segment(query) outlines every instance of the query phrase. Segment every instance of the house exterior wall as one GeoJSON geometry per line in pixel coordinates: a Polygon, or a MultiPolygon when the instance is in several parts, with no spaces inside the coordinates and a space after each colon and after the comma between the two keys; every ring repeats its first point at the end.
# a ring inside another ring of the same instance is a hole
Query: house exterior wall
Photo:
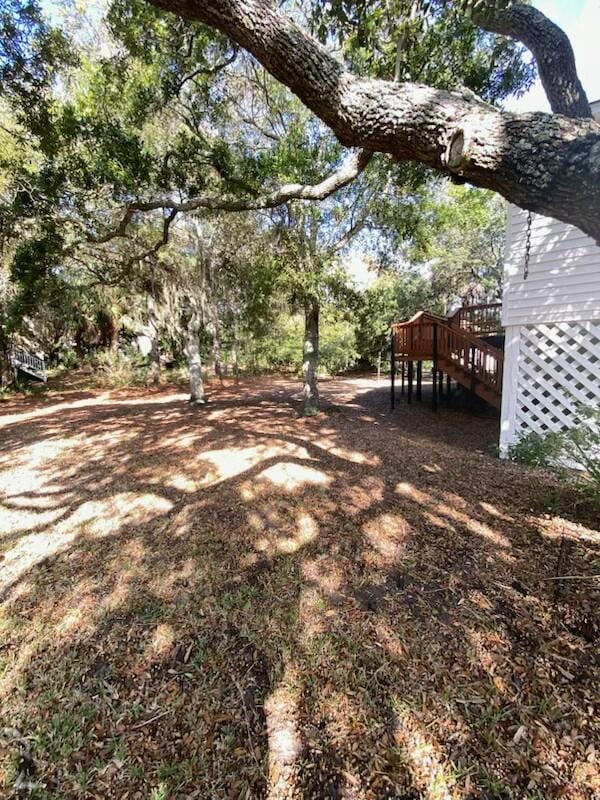
{"type": "Polygon", "coordinates": [[[579,229],[552,218],[532,214],[528,276],[524,278],[527,230],[527,212],[510,204],[507,213],[507,232],[505,256],[502,320],[505,326],[590,319],[600,315],[600,247],[579,229]]]}
{"type": "MultiPolygon", "coordinates": [[[[507,210],[507,220],[502,319],[506,334],[501,417],[500,450],[505,457],[509,446],[530,431],[542,433],[564,429],[571,424],[578,404],[600,404],[600,247],[577,228],[554,219],[532,213],[528,270],[525,277],[527,226],[527,212],[510,204],[507,210]]],[[[600,111],[600,102],[591,105],[595,114],[600,111]]]]}

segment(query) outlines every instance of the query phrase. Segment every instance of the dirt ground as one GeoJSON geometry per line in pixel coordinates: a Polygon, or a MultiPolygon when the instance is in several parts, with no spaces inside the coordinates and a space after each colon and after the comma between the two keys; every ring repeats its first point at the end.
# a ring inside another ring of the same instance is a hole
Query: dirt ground
{"type": "Polygon", "coordinates": [[[337,379],[322,384],[328,410],[306,421],[298,416],[297,383],[268,378],[215,389],[208,407],[191,407],[180,390],[56,391],[41,399],[0,404],[0,795],[42,798],[427,798],[599,798],[598,606],[600,534],[583,524],[543,513],[540,500],[552,482],[545,474],[496,460],[497,414],[402,403],[390,414],[387,387],[367,378],[337,379]]]}

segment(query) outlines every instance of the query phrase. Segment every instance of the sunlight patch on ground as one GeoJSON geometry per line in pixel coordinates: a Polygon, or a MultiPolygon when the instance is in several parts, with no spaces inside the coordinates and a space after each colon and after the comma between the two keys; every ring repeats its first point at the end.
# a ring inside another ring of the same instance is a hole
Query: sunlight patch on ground
{"type": "Polygon", "coordinates": [[[404,517],[398,514],[384,513],[366,523],[363,527],[363,531],[371,547],[375,553],[368,554],[369,561],[373,560],[371,556],[375,555],[375,560],[378,566],[392,563],[403,555],[407,538],[410,532],[410,528],[404,517]]]}
{"type": "Polygon", "coordinates": [[[399,715],[394,733],[394,737],[401,750],[411,774],[413,784],[418,789],[423,800],[452,800],[450,783],[443,765],[442,756],[438,749],[423,732],[420,725],[413,712],[409,710],[405,710],[399,715]]]}
{"type": "Polygon", "coordinates": [[[176,639],[176,635],[172,626],[167,623],[159,623],[152,633],[146,648],[145,655],[146,660],[150,662],[163,657],[171,651],[176,639]]]}
{"type": "MultiPolygon", "coordinates": [[[[191,475],[181,471],[174,472],[170,464],[165,467],[157,467],[137,468],[136,473],[137,479],[149,485],[160,487],[168,487],[180,492],[191,494],[198,490],[198,484],[193,478],[193,469],[191,475]]],[[[178,459],[178,466],[183,467],[187,466],[178,459]]]]}
{"type": "MultiPolygon", "coordinates": [[[[319,531],[319,526],[311,514],[304,512],[299,512],[296,519],[296,532],[293,536],[275,537],[268,538],[264,535],[256,541],[255,546],[256,550],[270,556],[278,554],[290,554],[297,551],[317,538],[319,531]]],[[[248,520],[253,527],[260,529],[264,528],[264,523],[255,517],[248,520]]]]}
{"type": "Polygon", "coordinates": [[[297,531],[296,536],[286,536],[280,539],[275,542],[275,550],[279,553],[294,553],[298,550],[316,539],[319,534],[319,527],[313,516],[302,511],[298,516],[296,523],[297,531]]]}
{"type": "Polygon", "coordinates": [[[403,662],[407,655],[406,650],[398,636],[398,631],[390,627],[386,621],[378,618],[374,623],[374,628],[378,641],[385,649],[390,659],[395,663],[403,662]]]}
{"type": "Polygon", "coordinates": [[[268,445],[263,444],[242,448],[226,448],[203,452],[197,456],[196,461],[200,463],[204,462],[209,465],[208,473],[198,480],[198,484],[203,487],[212,486],[242,474],[263,461],[284,456],[289,456],[300,459],[309,459],[310,457],[306,449],[286,442],[280,442],[268,445]]]}
{"type": "Polygon", "coordinates": [[[396,493],[420,504],[426,504],[428,501],[428,496],[419,490],[412,484],[408,482],[399,482],[395,488],[396,493]]]}
{"type": "Polygon", "coordinates": [[[585,541],[597,546],[600,545],[600,529],[596,530],[566,519],[559,517],[541,517],[533,520],[541,534],[552,539],[562,536],[571,538],[575,541],[585,541]]]}
{"type": "Polygon", "coordinates": [[[41,407],[37,407],[19,414],[12,414],[0,416],[0,429],[14,425],[22,422],[35,420],[56,414],[61,412],[110,405],[125,407],[156,405],[162,405],[184,401],[187,396],[181,393],[176,394],[168,393],[160,395],[154,395],[150,397],[143,395],[137,398],[131,398],[121,399],[111,396],[111,391],[106,391],[91,398],[72,401],[67,401],[41,407]]]}
{"type": "Polygon", "coordinates": [[[98,537],[113,535],[125,527],[134,526],[145,523],[157,516],[166,514],[172,507],[172,502],[157,495],[147,493],[140,495],[130,492],[124,492],[105,499],[83,503],[74,513],[49,530],[24,536],[10,549],[6,551],[4,560],[0,564],[0,590],[15,581],[34,565],[58,553],[83,534],[98,537]]]}
{"type": "Polygon", "coordinates": [[[492,528],[485,523],[471,517],[455,508],[441,503],[434,506],[435,511],[449,519],[462,524],[469,531],[486,539],[496,546],[505,549],[511,549],[511,544],[507,537],[492,528]]]}
{"type": "Polygon", "coordinates": [[[321,435],[311,443],[313,445],[342,460],[357,464],[374,467],[380,463],[379,457],[372,454],[366,454],[357,450],[345,448],[335,444],[335,440],[321,435]]]}
{"type": "Polygon", "coordinates": [[[489,503],[481,501],[479,504],[482,509],[487,513],[496,518],[505,521],[510,522],[514,521],[512,517],[506,514],[502,513],[493,505],[489,503]]]}
{"type": "Polygon", "coordinates": [[[298,726],[298,711],[296,693],[285,683],[298,684],[298,679],[288,667],[285,672],[282,684],[267,699],[264,706],[265,712],[268,743],[268,790],[267,797],[271,800],[278,800],[294,796],[300,768],[299,761],[303,748],[298,726]]]}
{"type": "Polygon", "coordinates": [[[245,501],[251,501],[263,494],[269,493],[273,487],[291,493],[310,486],[328,486],[331,482],[330,476],[320,470],[293,462],[278,462],[259,473],[252,482],[246,481],[240,489],[240,494],[245,501]]]}

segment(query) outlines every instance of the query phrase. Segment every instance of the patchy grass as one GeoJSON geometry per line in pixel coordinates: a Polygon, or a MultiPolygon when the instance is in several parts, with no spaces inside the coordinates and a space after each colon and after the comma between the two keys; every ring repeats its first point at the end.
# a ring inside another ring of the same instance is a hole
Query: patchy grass
{"type": "Polygon", "coordinates": [[[496,416],[414,405],[387,412],[387,390],[366,379],[328,381],[322,390],[337,412],[300,419],[293,383],[266,378],[216,390],[211,405],[193,409],[177,390],[52,391],[43,400],[7,401],[0,410],[0,784],[3,794],[41,798],[510,798],[598,797],[598,597],[599,533],[582,522],[541,513],[533,500],[553,485],[547,475],[495,460],[488,453],[497,431],[496,416]],[[553,581],[563,538],[561,571],[578,579],[553,581]]]}

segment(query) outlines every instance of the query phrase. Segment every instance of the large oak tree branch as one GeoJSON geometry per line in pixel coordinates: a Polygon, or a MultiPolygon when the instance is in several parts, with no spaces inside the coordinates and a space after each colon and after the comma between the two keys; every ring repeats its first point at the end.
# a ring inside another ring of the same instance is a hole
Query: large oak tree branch
{"type": "Polygon", "coordinates": [[[563,30],[534,7],[518,4],[502,8],[486,3],[475,6],[472,16],[474,22],[487,30],[510,37],[523,43],[532,53],[536,61],[540,78],[553,112],[576,118],[584,118],[592,116],[588,100],[577,74],[574,53],[570,42],[563,30]]]}
{"type": "Polygon", "coordinates": [[[415,160],[444,173],[496,191],[521,207],[562,219],[600,240],[600,125],[594,121],[540,113],[524,114],[501,112],[468,93],[445,91],[418,84],[361,79],[348,72],[330,53],[267,0],[147,0],[158,7],[217,28],[254,55],[272,75],[291,89],[306,105],[332,129],[343,144],[388,153],[398,160],[415,160]]]}

